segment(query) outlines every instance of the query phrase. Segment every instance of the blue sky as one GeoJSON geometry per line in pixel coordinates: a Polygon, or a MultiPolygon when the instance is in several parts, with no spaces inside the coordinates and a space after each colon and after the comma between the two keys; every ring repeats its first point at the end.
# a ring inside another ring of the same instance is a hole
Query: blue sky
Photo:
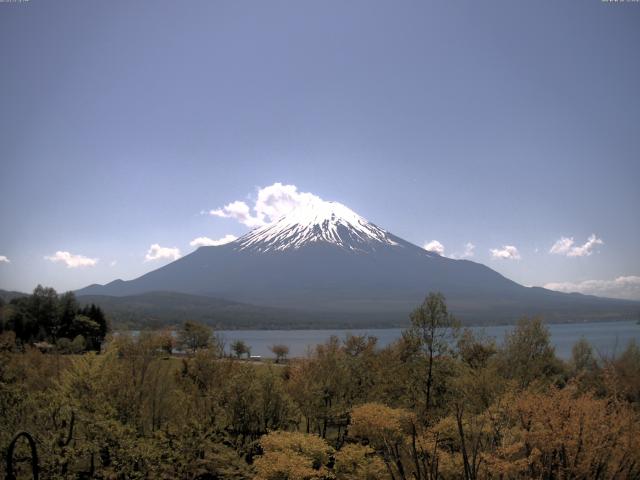
{"type": "Polygon", "coordinates": [[[0,288],[30,290],[39,282],[63,291],[119,278],[130,279],[168,262],[172,247],[189,254],[193,238],[239,236],[249,228],[233,219],[202,214],[240,199],[252,209],[260,189],[278,182],[342,203],[391,232],[421,246],[436,239],[449,255],[463,255],[466,243],[473,243],[473,258],[521,283],[640,298],[640,93],[640,3],[607,3],[599,0],[522,2],[220,1],[125,1],[97,2],[32,0],[20,3],[0,3],[0,288]]]}

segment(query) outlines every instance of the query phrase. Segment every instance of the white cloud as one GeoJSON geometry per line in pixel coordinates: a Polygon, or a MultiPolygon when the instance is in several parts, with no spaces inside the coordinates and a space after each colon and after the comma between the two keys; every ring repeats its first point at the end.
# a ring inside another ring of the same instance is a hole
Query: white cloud
{"type": "Polygon", "coordinates": [[[575,292],[586,294],[625,299],[640,300],[640,276],[621,276],[611,280],[588,280],[580,282],[554,282],[545,284],[544,288],[568,293],[575,292]]]}
{"type": "Polygon", "coordinates": [[[158,244],[152,244],[147,252],[145,256],[145,261],[153,261],[163,259],[177,260],[181,255],[179,248],[162,247],[158,244]]]}
{"type": "Polygon", "coordinates": [[[577,257],[590,256],[597,245],[602,245],[604,242],[594,234],[592,234],[583,245],[576,246],[573,237],[562,237],[554,243],[549,252],[553,254],[564,255],[571,257],[577,257]]]}
{"type": "Polygon", "coordinates": [[[7,256],[1,255],[0,255],[0,263],[10,263],[10,261],[7,256]]]}
{"type": "Polygon", "coordinates": [[[196,238],[190,242],[190,245],[195,247],[206,246],[217,246],[225,244],[234,241],[238,237],[228,234],[223,237],[217,240],[212,239],[207,237],[200,237],[196,238]]]}
{"type": "Polygon", "coordinates": [[[95,258],[89,258],[82,255],[74,255],[69,252],[65,251],[57,251],[54,255],[50,256],[45,256],[44,259],[48,260],[55,263],[61,262],[66,264],[67,268],[91,267],[96,265],[99,259],[95,258]]]}
{"type": "Polygon", "coordinates": [[[252,216],[249,205],[242,201],[235,201],[228,204],[221,208],[209,211],[210,215],[225,218],[233,218],[245,225],[251,227],[255,227],[263,225],[264,223],[263,217],[252,216]]]}
{"type": "Polygon", "coordinates": [[[472,258],[475,254],[475,246],[473,243],[469,242],[464,245],[465,246],[464,250],[462,254],[455,253],[450,256],[450,258],[455,259],[461,259],[472,258]]]}
{"type": "Polygon", "coordinates": [[[259,190],[256,204],[254,208],[259,216],[263,216],[269,219],[269,222],[273,222],[300,205],[315,201],[323,201],[317,196],[308,192],[298,192],[296,185],[283,185],[278,182],[259,190]]]}
{"type": "Polygon", "coordinates": [[[276,183],[258,190],[257,198],[252,209],[245,201],[235,201],[228,204],[221,208],[215,209],[209,211],[209,215],[225,218],[232,218],[249,227],[256,227],[268,224],[278,219],[300,205],[305,204],[311,201],[322,201],[318,196],[308,192],[299,192],[295,185],[284,185],[277,181],[276,183]]]}
{"type": "Polygon", "coordinates": [[[588,256],[592,254],[595,247],[604,243],[601,239],[597,238],[595,234],[592,234],[588,239],[586,243],[581,246],[573,247],[567,255],[572,257],[576,257],[588,256]]]}
{"type": "Polygon", "coordinates": [[[422,246],[425,250],[453,259],[464,259],[473,257],[475,253],[475,245],[470,242],[466,243],[464,247],[464,251],[461,253],[454,253],[449,255],[445,255],[445,249],[444,245],[440,242],[436,240],[431,240],[433,241],[427,242],[422,246]]]}
{"type": "Polygon", "coordinates": [[[111,266],[109,267],[115,267],[117,264],[117,260],[112,260],[114,261],[111,261],[109,265],[111,266]]]}
{"type": "Polygon", "coordinates": [[[574,242],[573,238],[562,237],[554,243],[549,252],[553,254],[567,254],[570,250],[574,242]]]}
{"type": "Polygon", "coordinates": [[[494,249],[490,249],[490,253],[494,259],[500,259],[519,260],[521,259],[521,255],[516,247],[511,245],[505,245],[500,249],[498,248],[494,249]]]}
{"type": "Polygon", "coordinates": [[[444,254],[445,249],[443,245],[443,244],[436,240],[433,240],[429,242],[424,244],[423,248],[428,251],[439,254],[439,255],[443,256],[444,254]]]}

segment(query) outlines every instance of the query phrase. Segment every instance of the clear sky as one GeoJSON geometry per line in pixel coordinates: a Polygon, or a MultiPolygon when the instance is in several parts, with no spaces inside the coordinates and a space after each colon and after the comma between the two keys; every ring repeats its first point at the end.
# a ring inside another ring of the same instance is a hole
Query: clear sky
{"type": "Polygon", "coordinates": [[[215,240],[249,231],[243,223],[207,213],[239,199],[252,209],[261,189],[277,182],[344,204],[380,226],[412,242],[482,262],[518,282],[640,299],[640,3],[593,0],[503,1],[147,1],[31,1],[0,4],[0,289],[31,290],[38,282],[63,291],[119,278],[131,279],[196,248],[189,243],[200,236],[215,240]]]}

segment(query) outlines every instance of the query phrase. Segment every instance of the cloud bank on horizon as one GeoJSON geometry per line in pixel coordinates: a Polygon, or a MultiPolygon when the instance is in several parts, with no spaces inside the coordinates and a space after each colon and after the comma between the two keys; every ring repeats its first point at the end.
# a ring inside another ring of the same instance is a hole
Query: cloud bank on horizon
{"type": "Polygon", "coordinates": [[[640,276],[620,276],[611,280],[587,280],[580,282],[553,282],[545,284],[544,288],[558,291],[566,293],[573,293],[575,292],[584,294],[615,298],[635,300],[640,299],[640,276]]]}

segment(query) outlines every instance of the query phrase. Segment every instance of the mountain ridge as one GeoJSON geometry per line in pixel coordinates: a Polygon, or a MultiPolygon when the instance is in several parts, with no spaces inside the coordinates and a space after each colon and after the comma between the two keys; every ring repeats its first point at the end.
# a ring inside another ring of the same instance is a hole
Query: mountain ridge
{"type": "Polygon", "coordinates": [[[327,318],[370,315],[372,319],[387,318],[390,324],[404,320],[428,291],[440,291],[446,296],[452,312],[464,321],[479,323],[513,321],[520,316],[541,314],[551,319],[617,318],[635,314],[640,307],[640,302],[581,296],[522,286],[484,265],[473,261],[452,259],[427,251],[380,228],[339,203],[318,200],[301,206],[270,224],[259,227],[232,242],[218,246],[204,246],[177,260],[130,281],[117,280],[101,286],[93,285],[77,291],[77,295],[129,296],[155,291],[169,291],[217,298],[289,311],[324,313],[327,318]]]}

